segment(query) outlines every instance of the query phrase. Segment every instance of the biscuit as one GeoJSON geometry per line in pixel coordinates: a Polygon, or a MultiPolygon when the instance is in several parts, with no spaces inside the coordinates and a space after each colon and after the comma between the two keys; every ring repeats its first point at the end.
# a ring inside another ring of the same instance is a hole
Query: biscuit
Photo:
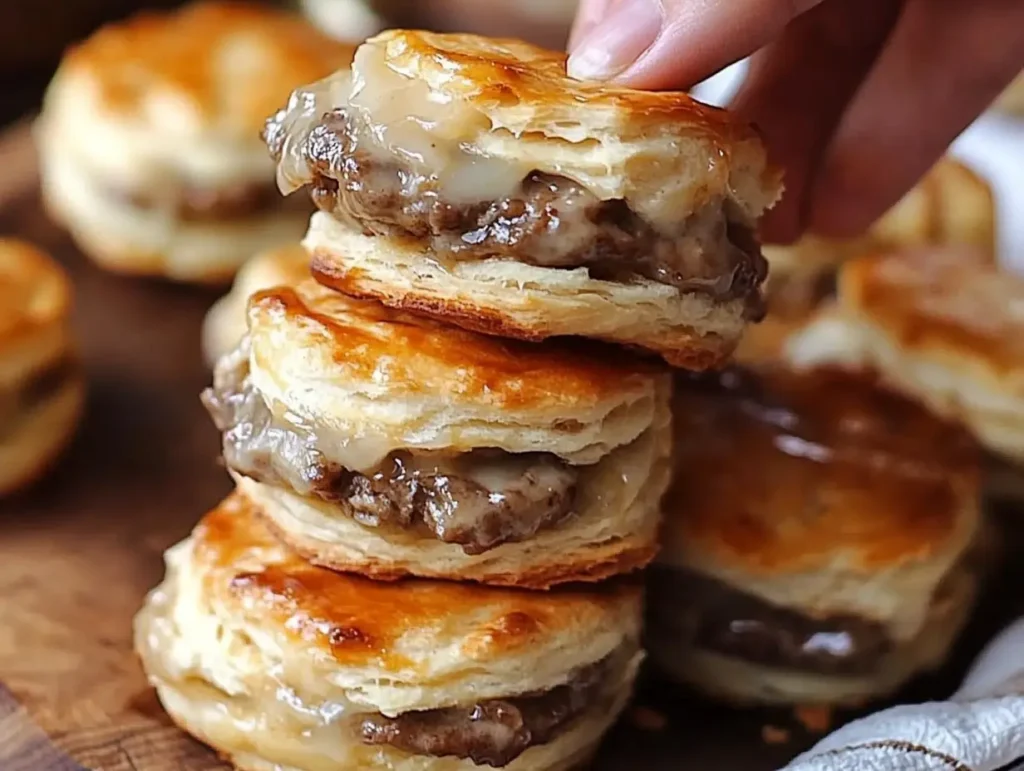
{"type": "Polygon", "coordinates": [[[300,239],[310,208],[301,198],[283,199],[275,188],[274,169],[258,136],[263,121],[297,85],[348,65],[354,49],[325,37],[301,18],[260,6],[226,2],[195,3],[173,13],[144,13],[104,28],[67,53],[46,94],[37,129],[44,201],[53,218],[66,227],[84,251],[109,270],[197,282],[225,282],[249,256],[269,247],[300,239]]]}
{"type": "Polygon", "coordinates": [[[262,252],[246,262],[238,272],[230,292],[216,302],[209,310],[204,320],[202,331],[202,350],[207,363],[212,366],[221,357],[237,347],[247,330],[246,319],[248,298],[256,291],[280,285],[294,285],[309,276],[309,256],[299,244],[295,243],[262,252]]]}
{"type": "Polygon", "coordinates": [[[955,158],[947,155],[939,161],[920,182],[862,236],[844,240],[827,239],[808,234],[790,246],[765,245],[764,250],[770,269],[766,283],[767,313],[761,324],[748,326],[735,357],[746,364],[779,359],[787,337],[802,328],[821,304],[835,296],[836,271],[843,262],[867,253],[887,251],[932,244],[973,246],[980,257],[995,264],[996,218],[992,191],[985,180],[955,158]]]}
{"type": "Polygon", "coordinates": [[[876,371],[890,385],[923,402],[937,414],[966,425],[988,450],[1014,463],[1024,462],[1024,318],[1019,308],[1024,301],[1024,280],[1002,271],[972,251],[934,248],[866,256],[846,264],[841,272],[837,301],[817,315],[813,322],[787,342],[786,356],[796,367],[807,368],[828,364],[876,371]]]}
{"type": "Polygon", "coordinates": [[[136,648],[164,706],[179,725],[245,770],[332,768],[474,769],[484,765],[519,770],[569,769],[586,761],[627,701],[639,662],[640,587],[614,583],[586,591],[523,592],[424,580],[384,584],[311,566],[272,538],[245,497],[235,493],[202,520],[190,538],[168,551],[166,580],[150,594],[135,623],[136,648]]]}
{"type": "Polygon", "coordinates": [[[70,331],[71,288],[62,268],[32,245],[10,239],[0,239],[0,495],[22,488],[38,478],[55,460],[71,438],[77,425],[84,401],[84,383],[70,331]]]}
{"type": "Polygon", "coordinates": [[[760,314],[765,265],[755,234],[757,219],[781,194],[780,173],[769,165],[758,134],[725,112],[696,102],[684,93],[651,93],[567,78],[564,55],[514,40],[390,30],[367,41],[356,54],[351,81],[332,77],[299,91],[267,127],[266,139],[278,162],[279,183],[286,192],[308,184],[316,205],[330,216],[317,218],[310,232],[320,279],[329,285],[487,332],[533,340],[560,335],[590,336],[653,350],[672,362],[701,369],[726,358],[746,322],[760,314]],[[600,313],[600,329],[588,325],[600,313]]]}
{"type": "Polygon", "coordinates": [[[892,691],[915,673],[940,665],[973,604],[978,568],[972,561],[980,530],[980,457],[973,439],[961,427],[943,421],[909,399],[881,387],[872,376],[825,369],[803,374],[770,367],[755,373],[736,368],[701,380],[680,377],[675,396],[676,436],[673,487],[665,497],[662,547],[652,579],[650,646],[655,661],[670,674],[737,702],[854,704],[892,691]]]}
{"type": "Polygon", "coordinates": [[[322,565],[355,568],[381,579],[409,574],[538,587],[571,580],[592,580],[645,565],[655,551],[659,498],[667,485],[670,444],[669,376],[652,365],[584,345],[531,344],[480,335],[332,292],[311,280],[291,288],[281,287],[256,293],[249,301],[248,335],[236,351],[220,360],[204,400],[224,438],[225,460],[248,494],[258,501],[283,539],[322,565]]]}

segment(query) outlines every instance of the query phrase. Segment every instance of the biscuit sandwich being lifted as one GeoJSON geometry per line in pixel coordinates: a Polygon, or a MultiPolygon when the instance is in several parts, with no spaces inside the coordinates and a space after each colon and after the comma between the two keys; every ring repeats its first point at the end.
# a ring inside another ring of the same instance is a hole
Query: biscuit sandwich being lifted
{"type": "Polygon", "coordinates": [[[287,108],[268,123],[265,135],[278,164],[278,181],[285,192],[307,185],[318,208],[306,238],[317,280],[336,289],[487,333],[530,340],[569,335],[592,337],[654,351],[672,363],[698,369],[718,364],[730,354],[746,324],[762,314],[760,288],[767,270],[755,232],[758,218],[781,194],[780,173],[770,166],[756,131],[721,110],[700,104],[684,93],[652,93],[569,79],[564,56],[519,41],[392,30],[371,39],[358,49],[351,76],[331,77],[296,92],[287,108]]]}

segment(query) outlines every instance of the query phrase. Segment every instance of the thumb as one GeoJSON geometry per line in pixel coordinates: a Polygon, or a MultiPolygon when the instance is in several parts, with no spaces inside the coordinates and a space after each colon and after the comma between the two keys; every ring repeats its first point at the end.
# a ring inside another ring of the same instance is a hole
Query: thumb
{"type": "Polygon", "coordinates": [[[568,74],[579,79],[614,80],[621,85],[652,89],[686,89],[731,63],[748,55],[778,36],[792,19],[818,4],[822,0],[606,0],[602,2],[584,0],[568,62],[568,74]]]}

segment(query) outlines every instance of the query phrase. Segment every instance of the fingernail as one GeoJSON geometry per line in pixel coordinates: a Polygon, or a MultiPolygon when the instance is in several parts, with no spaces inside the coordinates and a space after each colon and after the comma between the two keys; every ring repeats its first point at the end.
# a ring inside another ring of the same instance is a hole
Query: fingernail
{"type": "Polygon", "coordinates": [[[612,0],[583,0],[578,9],[575,20],[570,33],[567,49],[571,54],[600,21],[604,16],[612,0]]]}
{"type": "Polygon", "coordinates": [[[584,38],[568,59],[567,68],[569,76],[579,79],[607,80],[622,72],[653,44],[660,31],[663,19],[662,8],[659,0],[616,0],[605,16],[584,38]]]}

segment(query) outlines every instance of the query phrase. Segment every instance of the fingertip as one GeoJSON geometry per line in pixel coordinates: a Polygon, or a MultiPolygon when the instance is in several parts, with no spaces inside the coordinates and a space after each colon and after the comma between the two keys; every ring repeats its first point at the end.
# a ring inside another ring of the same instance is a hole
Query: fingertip
{"type": "Polygon", "coordinates": [[[606,13],[611,0],[581,0],[576,13],[570,32],[567,44],[567,52],[572,53],[586,37],[600,22],[606,13]]]}
{"type": "Polygon", "coordinates": [[[583,80],[612,80],[625,71],[655,42],[661,31],[663,19],[661,5],[657,0],[618,0],[598,22],[590,28],[573,50],[567,61],[567,72],[571,77],[583,80]]]}

